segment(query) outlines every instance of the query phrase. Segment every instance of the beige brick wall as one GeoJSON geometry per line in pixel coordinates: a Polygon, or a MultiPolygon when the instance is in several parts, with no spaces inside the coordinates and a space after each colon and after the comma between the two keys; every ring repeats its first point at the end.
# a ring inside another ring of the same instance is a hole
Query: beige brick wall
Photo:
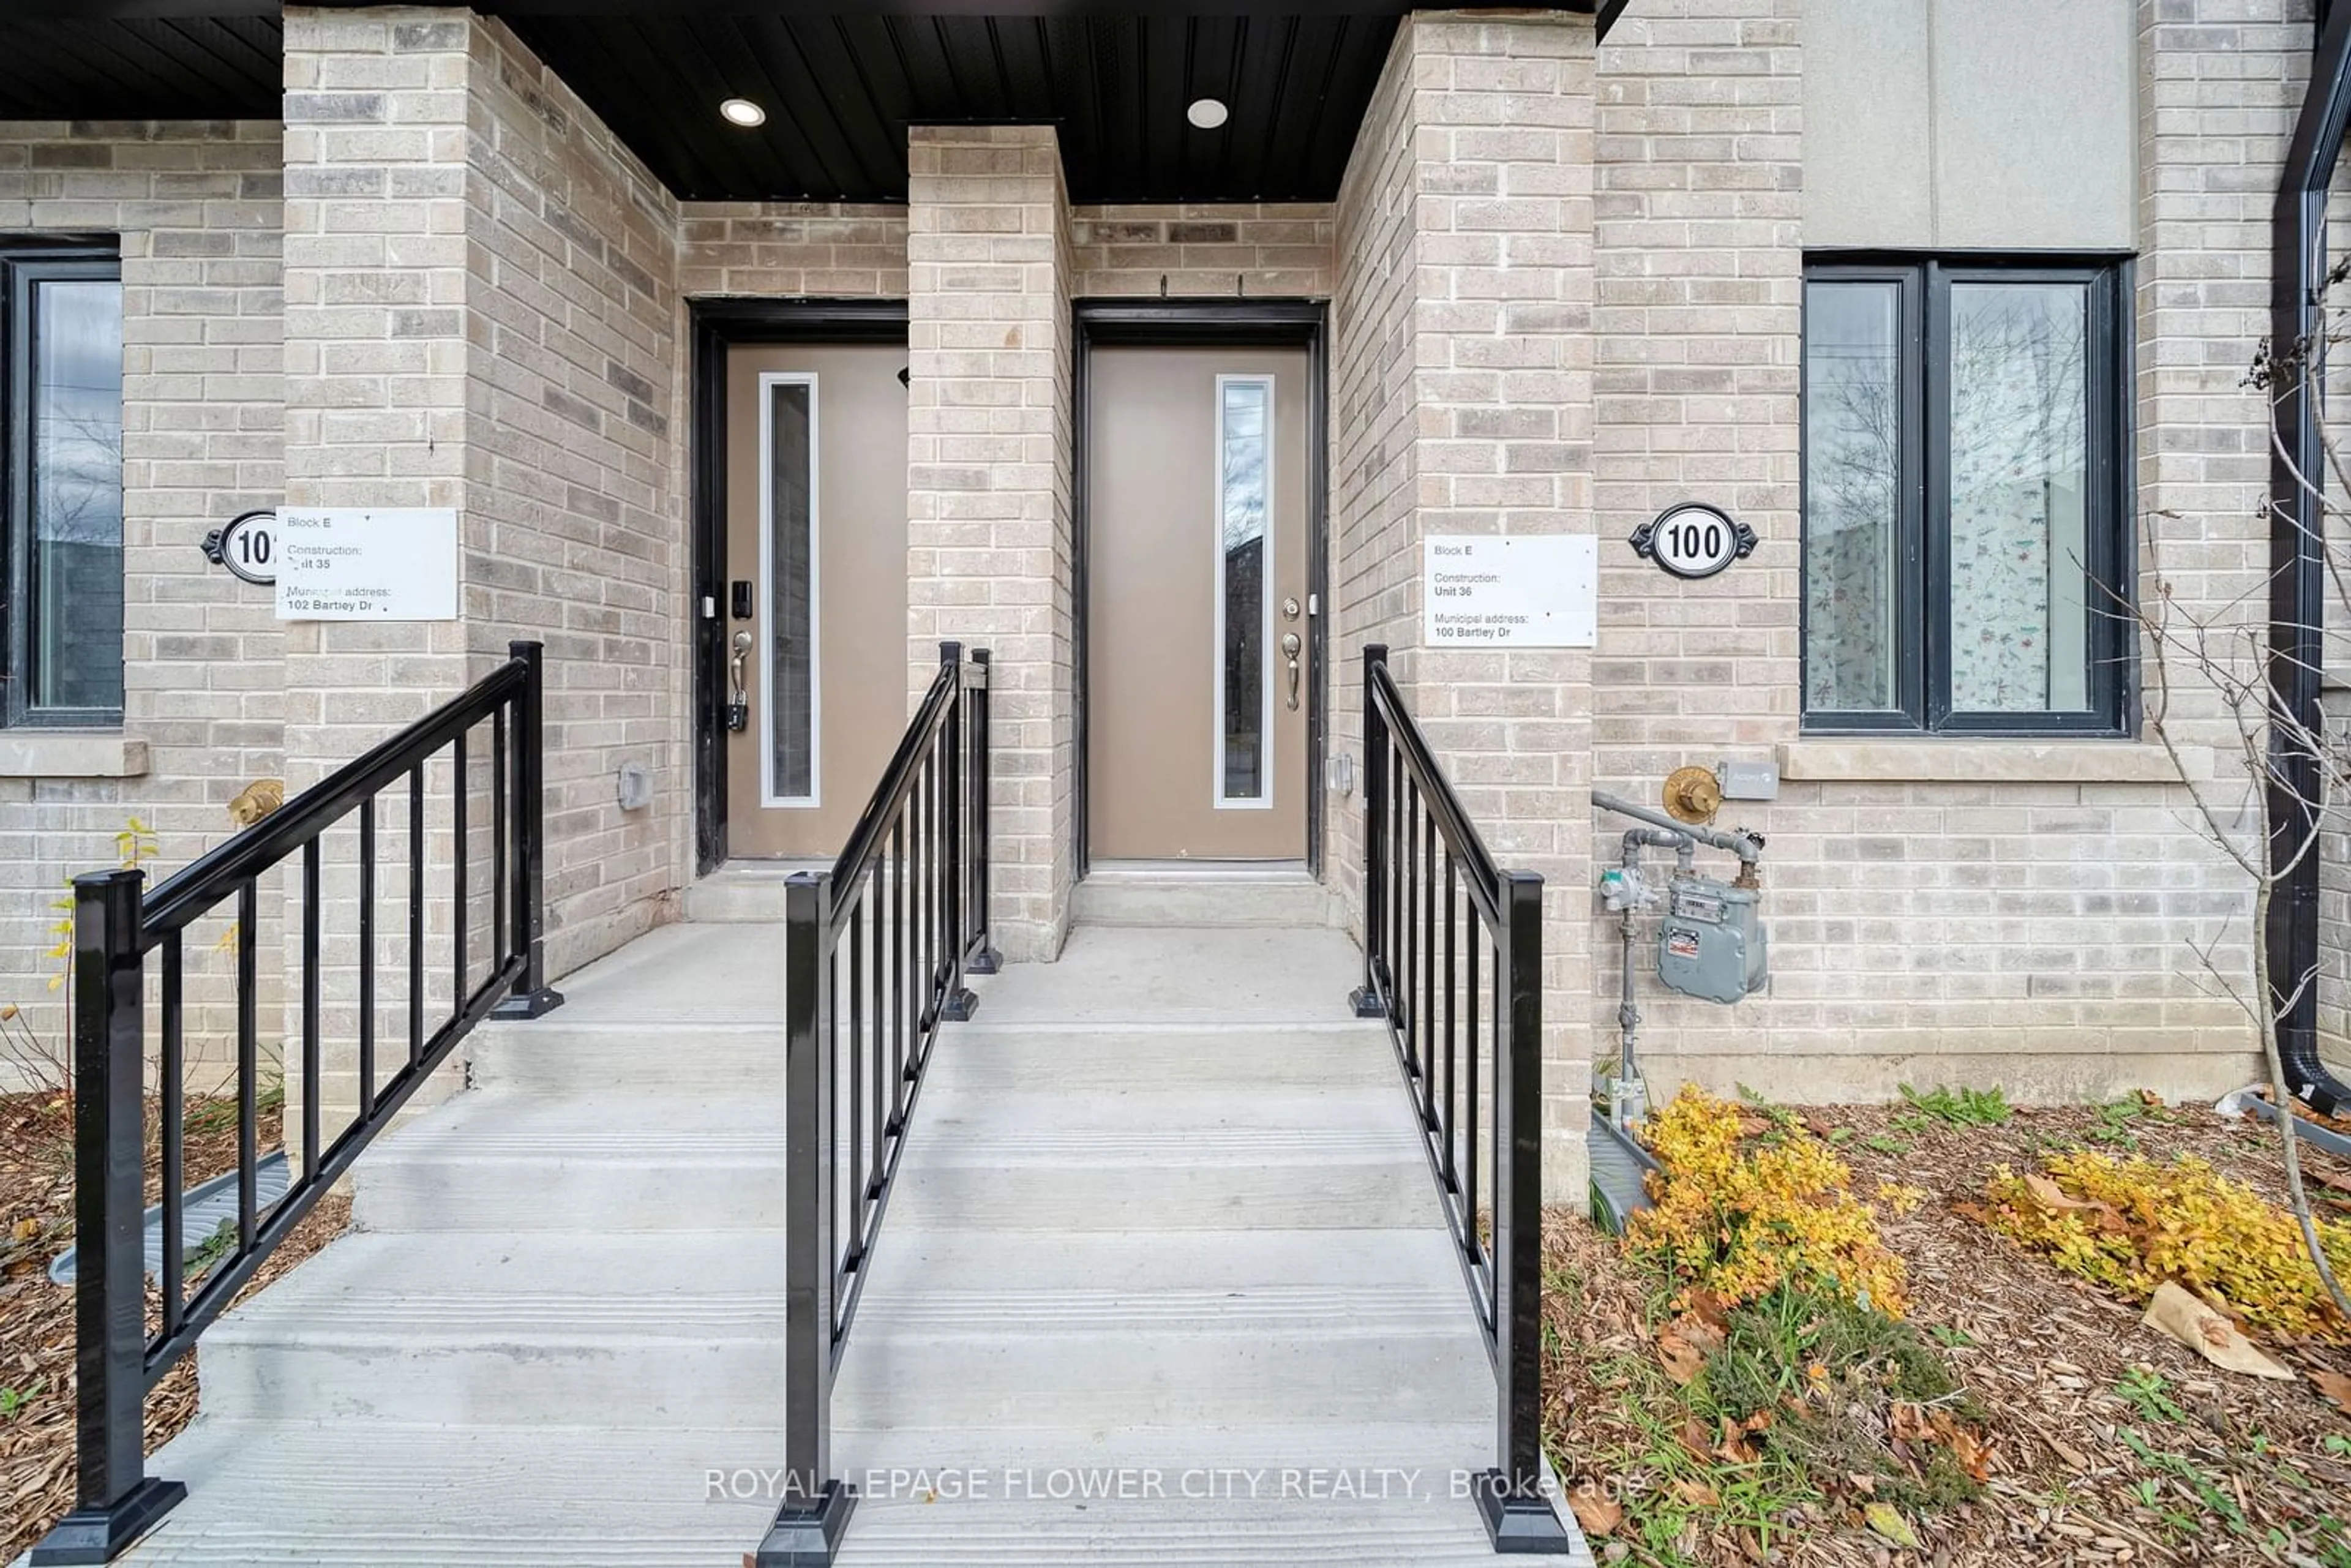
{"type": "Polygon", "coordinates": [[[687,202],[680,206],[677,288],[689,297],[721,296],[904,298],[907,293],[907,208],[894,205],[784,202],[751,203],[687,202]]]}
{"type": "MultiPolygon", "coordinates": [[[[1643,990],[1645,1061],[1658,1092],[1685,1077],[1803,1097],[1878,1099],[1902,1082],[2001,1082],[2021,1098],[2217,1090],[2245,1077],[2242,1021],[2199,970],[2199,947],[2237,978],[2247,967],[2246,898],[2182,822],[2178,789],[2143,781],[2148,758],[2124,746],[2085,775],[2031,765],[2011,742],[1920,742],[1941,758],[1922,768],[1898,758],[1875,780],[1784,782],[1777,802],[1725,813],[1770,835],[1763,870],[1775,976],[1769,993],[1728,1009],[1643,990]],[[1973,760],[1946,779],[1955,745],[1973,760]]],[[[1604,565],[1598,739],[1603,782],[1651,800],[1670,768],[1737,755],[1819,765],[1821,748],[1796,744],[1800,701],[1799,339],[1803,237],[1801,0],[1665,0],[1627,12],[1601,50],[1597,481],[1604,565]],[[1666,505],[1684,498],[1724,503],[1762,536],[1754,557],[1708,583],[1674,583],[1616,542],[1666,505]]],[[[2307,26],[2262,4],[2142,7],[2137,475],[2140,525],[2165,575],[2195,603],[2221,604],[2260,581],[2261,410],[2236,384],[2266,323],[2268,206],[2307,46],[2307,26]]],[[[1594,1029],[1608,1038],[1614,975],[1595,976],[1594,1029]]]]}
{"type": "MultiPolygon", "coordinates": [[[[287,630],[288,768],[298,788],[504,661],[509,638],[533,636],[547,643],[548,963],[556,976],[618,946],[661,918],[689,862],[684,551],[682,502],[676,204],[587,110],[499,25],[426,8],[341,11],[287,12],[287,501],[297,505],[455,506],[462,514],[459,622],[405,624],[293,623],[287,630]],[[656,795],[649,810],[621,811],[613,776],[629,760],[652,766],[656,795]]],[[[357,956],[345,916],[357,877],[351,848],[328,844],[329,1088],[346,1103],[357,956]]],[[[432,823],[434,883],[447,874],[445,779],[435,771],[432,823]]],[[[476,894],[488,884],[486,808],[476,807],[468,851],[476,894]]],[[[476,896],[470,928],[477,977],[488,965],[487,900],[476,896]]],[[[445,961],[427,967],[429,1004],[446,1006],[445,961]]],[[[406,842],[395,832],[383,846],[387,863],[401,864],[406,842]]],[[[447,952],[438,911],[427,950],[447,952]]],[[[387,1039],[404,1039],[404,1019],[387,1019],[387,1039]]]]}
{"type": "MultiPolygon", "coordinates": [[[[1337,332],[1333,521],[1339,749],[1362,758],[1360,648],[1379,635],[1389,640],[1416,714],[1499,865],[1545,877],[1544,1188],[1554,1200],[1577,1201],[1584,1190],[1591,980],[1585,909],[1591,840],[1582,803],[1591,779],[1592,654],[1580,650],[1468,652],[1419,649],[1421,540],[1429,534],[1587,534],[1591,528],[1593,27],[1586,17],[1464,19],[1426,16],[1402,27],[1341,196],[1343,277],[1337,332]]],[[[1359,921],[1360,796],[1335,805],[1332,843],[1353,919],[1359,921]]]]}
{"type": "MultiPolygon", "coordinates": [[[[243,584],[202,561],[200,540],[240,510],[276,503],[281,484],[280,133],[275,123],[0,122],[0,237],[67,234],[119,236],[124,301],[124,458],[125,734],[145,744],[145,769],[124,779],[62,777],[35,766],[0,778],[0,1003],[16,1003],[36,1033],[62,1044],[65,994],[47,986],[62,966],[47,955],[66,876],[115,861],[114,834],[135,814],[159,835],[161,873],[180,868],[233,831],[225,805],[251,780],[282,769],[281,642],[267,590],[243,584]]],[[[217,1082],[231,959],[211,950],[221,927],[210,922],[191,937],[187,964],[192,1082],[217,1082]]]]}
{"type": "Polygon", "coordinates": [[[1071,210],[1071,238],[1076,273],[1073,292],[1081,298],[1128,297],[1328,298],[1335,288],[1334,207],[1317,204],[1188,204],[1177,205],[1083,205],[1071,210]]]}
{"type": "Polygon", "coordinates": [[[1072,266],[1069,209],[1056,136],[1050,127],[916,127],[910,132],[909,693],[918,695],[935,673],[937,642],[952,637],[992,649],[993,934],[1008,959],[1051,959],[1065,937],[1074,867],[1072,839],[1075,741],[1071,484],[1072,266]]]}

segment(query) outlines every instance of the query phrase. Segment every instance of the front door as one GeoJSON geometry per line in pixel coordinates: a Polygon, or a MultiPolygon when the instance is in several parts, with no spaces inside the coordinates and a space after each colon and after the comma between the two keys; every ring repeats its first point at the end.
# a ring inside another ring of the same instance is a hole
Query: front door
{"type": "Polygon", "coordinates": [[[1092,350],[1088,369],[1088,825],[1093,858],[1301,860],[1305,857],[1307,746],[1309,358],[1303,348],[1104,347],[1092,350]]]}
{"type": "Polygon", "coordinates": [[[903,345],[738,345],[728,350],[726,400],[727,595],[718,610],[726,621],[730,733],[727,737],[727,846],[730,858],[834,857],[888,761],[906,719],[906,392],[898,376],[907,359],[903,345]]]}

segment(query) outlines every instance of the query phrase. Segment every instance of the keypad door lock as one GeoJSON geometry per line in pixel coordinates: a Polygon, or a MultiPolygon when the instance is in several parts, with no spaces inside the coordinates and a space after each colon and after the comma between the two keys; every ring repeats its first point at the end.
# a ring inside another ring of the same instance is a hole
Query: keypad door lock
{"type": "Polygon", "coordinates": [[[747,685],[747,662],[755,643],[754,636],[747,629],[736,632],[731,640],[730,671],[731,689],[725,714],[726,728],[733,733],[742,733],[747,729],[749,716],[747,685]]]}

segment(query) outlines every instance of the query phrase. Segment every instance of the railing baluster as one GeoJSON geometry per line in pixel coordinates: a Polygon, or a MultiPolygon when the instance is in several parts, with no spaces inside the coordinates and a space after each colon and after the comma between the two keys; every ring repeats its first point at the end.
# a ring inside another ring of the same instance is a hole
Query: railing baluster
{"type": "Polygon", "coordinates": [[[237,1050],[236,1071],[237,1134],[238,1251],[244,1254],[254,1248],[257,1226],[258,1104],[257,952],[257,887],[250,878],[239,885],[237,913],[237,1050]]]}
{"type": "Polygon", "coordinates": [[[1462,1113],[1468,1141],[1464,1164],[1465,1213],[1471,1217],[1473,1235],[1479,1192],[1478,1166],[1479,1092],[1479,1062],[1484,1049],[1479,1029],[1479,959],[1488,934],[1473,909],[1467,951],[1465,995],[1467,1020],[1462,1113]]]}
{"type": "Polygon", "coordinates": [[[1457,994],[1456,936],[1458,920],[1457,903],[1457,866],[1452,850],[1448,846],[1444,856],[1444,998],[1442,1025],[1443,1051],[1439,1119],[1436,1124],[1443,1156],[1442,1178],[1447,1192],[1458,1191],[1458,1180],[1454,1163],[1453,1134],[1455,1121],[1456,998],[1457,994]]]}
{"type": "MultiPolygon", "coordinates": [[[[852,1220],[851,1244],[861,1262],[868,1241],[864,1220],[866,1197],[873,1190],[872,1171],[864,1162],[866,1109],[864,1089],[864,924],[860,912],[852,907],[847,929],[849,949],[847,1002],[849,1053],[845,1068],[851,1102],[849,1180],[852,1220]]],[[[862,888],[853,885],[839,893],[852,902],[862,896],[862,888]]]]}
{"type": "Polygon", "coordinates": [[[908,973],[906,826],[902,813],[893,825],[889,868],[894,873],[890,883],[893,989],[892,1124],[893,1134],[903,1132],[904,1123],[908,1015],[914,1004],[908,973]]]}
{"type": "Polygon", "coordinates": [[[184,1186],[183,1099],[185,1081],[182,932],[173,928],[162,940],[160,988],[162,1042],[158,1083],[162,1243],[161,1292],[162,1304],[162,1333],[167,1338],[179,1331],[184,1309],[183,1220],[184,1186]]]}
{"type": "Polygon", "coordinates": [[[897,1134],[888,1087],[888,973],[885,920],[887,897],[883,880],[887,860],[883,856],[867,876],[863,900],[868,914],[872,941],[872,1034],[870,1051],[872,1093],[872,1113],[876,1124],[873,1145],[873,1171],[868,1197],[878,1199],[886,1184],[887,1142],[897,1134]]]}
{"type": "Polygon", "coordinates": [[[303,1143],[303,1179],[306,1186],[317,1180],[320,1156],[321,1096],[319,1080],[321,1062],[321,979],[320,847],[315,836],[303,843],[301,865],[302,903],[301,964],[303,972],[300,1035],[302,1070],[301,1122],[303,1143]]]}
{"type": "Polygon", "coordinates": [[[451,1016],[454,1019],[465,1008],[468,993],[468,870],[470,855],[467,813],[467,756],[466,731],[460,728],[453,738],[453,990],[451,1016]]]}
{"type": "Polygon", "coordinates": [[[1437,1126],[1435,1056],[1437,1048],[1437,1011],[1435,1002],[1437,968],[1436,857],[1437,833],[1433,815],[1425,823],[1422,835],[1421,896],[1421,1003],[1418,1011],[1419,1061],[1424,1101],[1422,1110],[1424,1127],[1437,1126]]]}
{"type": "Polygon", "coordinates": [[[991,651],[978,648],[971,653],[973,669],[967,693],[970,727],[971,776],[969,785],[971,883],[970,921],[975,933],[965,967],[969,974],[992,975],[999,971],[1001,958],[991,944],[991,760],[990,757],[991,651]]]}
{"type": "Polygon", "coordinates": [[[372,792],[360,800],[359,833],[359,904],[358,1052],[361,1121],[372,1121],[376,1106],[375,1035],[376,1031],[376,800],[372,792]]]}
{"type": "Polygon", "coordinates": [[[412,1069],[422,1061],[424,1045],[425,826],[424,795],[425,784],[424,765],[421,760],[410,772],[408,852],[410,856],[408,974],[409,981],[409,1061],[412,1069]]]}
{"type": "Polygon", "coordinates": [[[509,873],[508,840],[507,738],[506,709],[502,705],[492,711],[493,741],[491,750],[492,857],[489,879],[492,886],[491,967],[495,971],[503,969],[509,952],[508,879],[509,873]]]}

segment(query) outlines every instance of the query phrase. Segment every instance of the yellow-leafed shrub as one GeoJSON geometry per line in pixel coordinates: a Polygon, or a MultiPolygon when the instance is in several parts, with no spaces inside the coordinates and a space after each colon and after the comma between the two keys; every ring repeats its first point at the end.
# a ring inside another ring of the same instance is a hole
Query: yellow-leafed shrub
{"type": "Polygon", "coordinates": [[[1665,1168],[1649,1181],[1654,1207],[1635,1214],[1629,1234],[1632,1245],[1655,1256],[1688,1286],[1707,1289],[1729,1306],[1752,1301],[1785,1281],[1831,1289],[1864,1305],[1899,1318],[1905,1305],[1902,1260],[1883,1247],[1873,1208],[1851,1192],[1851,1170],[1828,1145],[1789,1118],[1768,1120],[1687,1085],[1648,1123],[1645,1141],[1665,1168]]]}
{"type": "MultiPolygon", "coordinates": [[[[2049,1159],[2045,1175],[2015,1176],[2007,1166],[1997,1167],[1987,1187],[1991,1227],[2047,1255],[2064,1270],[2143,1301],[2167,1279],[2222,1300],[2249,1323],[2288,1333],[2341,1334],[2346,1328],[2328,1299],[2292,1215],[2193,1155],[2166,1163],[2081,1151],[2049,1159]]],[[[2351,1224],[2320,1222],[2321,1238],[2337,1274],[2351,1274],[2351,1224]]]]}

